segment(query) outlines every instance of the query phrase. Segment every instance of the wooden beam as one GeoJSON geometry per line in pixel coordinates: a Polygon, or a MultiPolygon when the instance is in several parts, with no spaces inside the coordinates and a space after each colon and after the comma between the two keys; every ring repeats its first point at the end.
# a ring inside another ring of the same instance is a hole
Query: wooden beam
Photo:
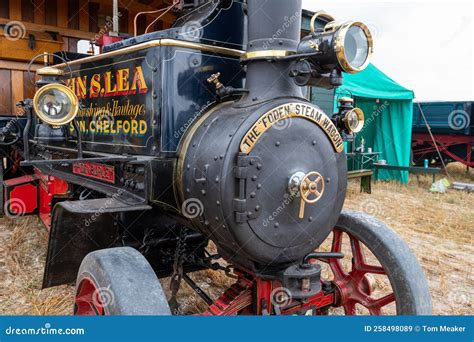
{"type": "Polygon", "coordinates": [[[34,22],[35,14],[34,6],[31,0],[21,0],[21,15],[22,21],[30,22],[34,22]]]}
{"type": "Polygon", "coordinates": [[[35,94],[35,86],[33,82],[35,81],[36,77],[35,78],[36,74],[31,75],[31,80],[30,77],[26,71],[23,71],[23,83],[24,91],[23,89],[24,97],[27,98],[33,98],[35,94]]]}
{"type": "MultiPolygon", "coordinates": [[[[27,66],[28,65],[23,62],[16,62],[12,61],[0,60],[0,69],[19,70],[23,71],[27,71],[27,66]]],[[[42,67],[42,65],[38,65],[34,64],[31,68],[32,71],[36,71],[37,69],[42,67]]]]}
{"type": "MultiPolygon", "coordinates": [[[[79,31],[81,30],[65,29],[60,27],[54,26],[44,25],[40,25],[32,23],[23,23],[28,31],[44,32],[49,31],[53,32],[57,32],[61,35],[67,37],[82,39],[86,39],[90,40],[94,37],[94,33],[79,31]]],[[[11,20],[0,18],[0,24],[6,24],[11,20]]]]}
{"type": "Polygon", "coordinates": [[[90,31],[89,26],[89,0],[79,0],[79,9],[78,13],[79,17],[79,30],[88,32],[90,31]]]}
{"type": "Polygon", "coordinates": [[[18,0],[10,0],[9,7],[10,11],[10,15],[9,19],[14,20],[22,20],[21,6],[21,2],[18,0]]]}
{"type": "Polygon", "coordinates": [[[10,115],[14,113],[12,113],[11,98],[12,94],[11,89],[11,70],[0,69],[0,115],[10,115]]]}
{"type": "Polygon", "coordinates": [[[99,25],[99,21],[98,17],[100,8],[100,4],[91,2],[89,2],[89,31],[96,34],[100,31],[99,25]]]}
{"type": "Polygon", "coordinates": [[[23,75],[23,71],[13,70],[11,72],[11,79],[12,95],[11,99],[12,103],[12,107],[16,107],[16,103],[22,100],[24,100],[24,86],[23,82],[24,80],[23,75]]]}
{"type": "Polygon", "coordinates": [[[29,1],[32,2],[34,9],[34,22],[37,24],[44,25],[45,23],[45,15],[46,17],[45,8],[45,0],[35,0],[31,1],[31,0],[29,1]]]}
{"type": "Polygon", "coordinates": [[[47,9],[45,12],[45,22],[44,24],[53,26],[57,26],[58,24],[58,13],[57,0],[45,0],[45,5],[43,6],[47,9]]]}
{"type": "Polygon", "coordinates": [[[133,32],[129,32],[129,13],[127,9],[121,8],[120,7],[119,12],[121,15],[119,19],[119,31],[122,33],[132,33],[133,35],[133,32]]]}
{"type": "Polygon", "coordinates": [[[72,29],[79,30],[80,26],[79,21],[79,0],[67,0],[68,6],[68,28],[72,29]]]}
{"type": "Polygon", "coordinates": [[[9,6],[10,0],[0,0],[0,17],[3,18],[9,18],[10,14],[10,4],[9,6]]]}
{"type": "Polygon", "coordinates": [[[136,13],[137,12],[131,12],[129,10],[128,32],[131,35],[135,34],[134,33],[134,20],[136,13]]]}
{"type": "Polygon", "coordinates": [[[62,0],[56,0],[57,6],[58,26],[62,28],[68,28],[68,1],[62,0]]]}

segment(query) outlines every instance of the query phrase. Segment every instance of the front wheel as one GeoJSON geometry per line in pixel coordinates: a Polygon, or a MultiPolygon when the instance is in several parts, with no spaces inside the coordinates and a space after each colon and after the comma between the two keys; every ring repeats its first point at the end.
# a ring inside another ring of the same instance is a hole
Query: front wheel
{"type": "Polygon", "coordinates": [[[329,249],[333,252],[342,252],[345,256],[343,260],[337,259],[324,260],[329,264],[328,277],[331,282],[337,286],[335,307],[342,308],[346,315],[363,314],[379,315],[388,313],[400,315],[432,315],[432,306],[427,281],[421,268],[416,258],[403,240],[394,232],[382,222],[373,217],[359,212],[343,211],[332,233],[332,241],[329,241],[329,249]]]}
{"type": "Polygon", "coordinates": [[[90,253],[84,258],[80,267],[76,283],[76,293],[74,309],[74,315],[172,315],[167,300],[161,285],[152,268],[143,256],[137,250],[127,247],[100,250],[90,253]]]}

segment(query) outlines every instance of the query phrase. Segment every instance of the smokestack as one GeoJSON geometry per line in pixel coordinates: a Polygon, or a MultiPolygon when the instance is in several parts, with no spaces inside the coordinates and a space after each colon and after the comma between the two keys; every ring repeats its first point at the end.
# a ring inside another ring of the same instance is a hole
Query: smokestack
{"type": "Polygon", "coordinates": [[[277,56],[282,56],[296,52],[301,37],[301,24],[302,0],[248,0],[248,42],[247,53],[245,57],[248,68],[246,88],[251,92],[241,100],[245,102],[259,103],[282,96],[302,96],[301,88],[297,86],[289,76],[290,61],[280,61],[276,62],[270,58],[277,56]]]}
{"type": "Polygon", "coordinates": [[[301,32],[301,22],[302,0],[248,0],[248,51],[275,50],[284,50],[296,52],[300,40],[301,32]]]}

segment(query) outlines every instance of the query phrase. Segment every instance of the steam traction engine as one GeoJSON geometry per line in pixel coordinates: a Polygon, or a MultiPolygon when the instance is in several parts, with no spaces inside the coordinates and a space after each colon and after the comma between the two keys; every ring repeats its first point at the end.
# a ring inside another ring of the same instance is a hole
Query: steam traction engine
{"type": "Polygon", "coordinates": [[[53,64],[40,69],[36,96],[19,103],[27,116],[16,119],[2,118],[4,208],[7,215],[38,214],[50,231],[49,243],[43,283],[44,288],[76,281],[75,315],[159,314],[182,313],[176,296],[182,279],[209,305],[204,315],[267,314],[326,314],[341,307],[346,314],[367,313],[430,314],[431,306],[426,280],[414,256],[401,239],[382,223],[362,213],[342,211],[347,182],[343,140],[363,127],[363,113],[347,98],[341,99],[338,112],[330,117],[303,97],[302,86],[338,87],[342,80],[342,72],[354,73],[365,69],[372,51],[372,38],[366,26],[359,22],[338,23],[329,15],[319,11],[312,19],[310,35],[300,40],[301,1],[218,0],[182,9],[171,29],[120,40],[102,48],[101,54],[93,56],[55,53],[53,64]],[[203,269],[222,270],[236,282],[218,298],[210,298],[188,274],[203,269]],[[166,297],[158,279],[171,276],[170,299],[166,297]],[[375,277],[384,277],[387,285],[382,292],[375,277]]]}

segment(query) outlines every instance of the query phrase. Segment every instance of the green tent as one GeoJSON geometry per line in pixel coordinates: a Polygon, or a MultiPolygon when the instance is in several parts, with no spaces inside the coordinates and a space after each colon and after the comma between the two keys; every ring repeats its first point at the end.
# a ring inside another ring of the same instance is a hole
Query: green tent
{"type": "MultiPolygon", "coordinates": [[[[365,141],[365,150],[370,147],[377,152],[381,152],[380,159],[386,160],[389,165],[410,166],[410,150],[411,142],[413,109],[412,102],[414,95],[413,91],[407,89],[398,84],[374,66],[370,64],[364,71],[356,74],[344,74],[343,86],[339,87],[336,91],[335,101],[342,96],[349,96],[355,98],[355,105],[363,110],[365,115],[365,124],[363,130],[356,135],[355,146],[359,146],[363,137],[365,141]]],[[[378,178],[385,180],[396,180],[404,183],[408,183],[408,171],[390,171],[380,170],[378,178]]]]}

